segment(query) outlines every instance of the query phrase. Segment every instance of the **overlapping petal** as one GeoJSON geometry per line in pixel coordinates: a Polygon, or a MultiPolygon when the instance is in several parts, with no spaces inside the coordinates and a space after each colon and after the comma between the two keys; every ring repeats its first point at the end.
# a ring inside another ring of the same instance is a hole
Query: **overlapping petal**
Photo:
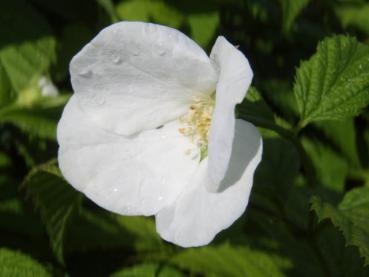
{"type": "Polygon", "coordinates": [[[208,158],[203,161],[194,176],[190,181],[190,187],[181,194],[175,203],[159,211],[156,217],[157,230],[164,239],[184,247],[199,246],[207,244],[211,241],[218,232],[230,226],[244,211],[247,206],[252,185],[254,172],[261,159],[262,149],[262,142],[259,133],[255,127],[251,124],[240,120],[236,120],[234,141],[228,169],[223,180],[220,185],[222,192],[214,193],[207,190],[205,185],[208,181],[208,158]]]}
{"type": "Polygon", "coordinates": [[[80,109],[77,97],[72,96],[65,109],[58,125],[58,132],[57,136],[60,147],[58,159],[61,170],[64,176],[76,189],[81,191],[99,205],[111,211],[127,215],[151,215],[156,213],[165,206],[173,203],[195,171],[199,163],[199,155],[188,155],[187,151],[193,147],[189,140],[178,132],[178,122],[171,122],[159,129],[148,130],[134,136],[126,137],[109,132],[95,125],[94,121],[80,109]]]}
{"type": "Polygon", "coordinates": [[[210,56],[219,71],[219,78],[216,89],[216,102],[211,124],[209,137],[208,154],[209,159],[208,172],[210,180],[208,183],[208,189],[212,191],[219,190],[221,182],[224,178],[229,165],[232,149],[232,144],[234,135],[235,121],[235,105],[241,102],[245,96],[252,79],[253,74],[248,61],[246,57],[223,37],[218,37],[212,51],[210,56]]]}
{"type": "Polygon", "coordinates": [[[72,85],[81,107],[90,117],[97,124],[106,130],[125,135],[131,135],[140,131],[155,128],[178,117],[184,113],[195,96],[213,92],[216,86],[217,74],[205,52],[194,42],[182,33],[174,29],[160,25],[137,22],[119,22],[104,29],[73,58],[70,67],[72,85]]]}

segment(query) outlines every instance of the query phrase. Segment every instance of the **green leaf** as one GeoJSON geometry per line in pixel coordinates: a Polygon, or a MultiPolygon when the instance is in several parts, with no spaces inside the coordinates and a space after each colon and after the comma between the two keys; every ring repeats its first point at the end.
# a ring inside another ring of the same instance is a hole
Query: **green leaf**
{"type": "Polygon", "coordinates": [[[327,146],[317,140],[313,140],[303,139],[302,141],[304,148],[311,160],[315,171],[316,176],[320,184],[324,186],[323,190],[324,189],[328,189],[327,193],[335,199],[341,195],[344,191],[345,179],[348,172],[348,166],[345,160],[339,155],[332,150],[327,146]]]}
{"type": "Polygon", "coordinates": [[[282,24],[283,30],[288,33],[291,29],[296,18],[307,5],[308,4],[310,0],[280,0],[281,5],[282,9],[282,24]]]}
{"type": "Polygon", "coordinates": [[[219,15],[217,10],[213,12],[203,13],[194,13],[188,15],[188,20],[191,30],[191,37],[200,45],[204,48],[208,47],[212,41],[216,33],[219,23],[219,15]]]}
{"type": "Polygon", "coordinates": [[[142,276],[149,277],[177,277],[186,276],[179,271],[171,267],[164,265],[148,263],[149,264],[142,264],[127,268],[123,268],[123,269],[118,271],[111,275],[111,277],[144,277],[142,276]]]}
{"type": "Polygon", "coordinates": [[[346,194],[342,202],[336,207],[328,203],[326,203],[317,197],[312,198],[312,209],[317,213],[319,220],[330,219],[334,225],[341,230],[348,244],[351,245],[357,246],[361,255],[365,258],[365,265],[369,265],[369,223],[368,219],[369,209],[369,188],[365,187],[357,188],[352,190],[346,194]]]}
{"type": "Polygon", "coordinates": [[[318,129],[322,131],[325,136],[337,149],[347,160],[350,166],[356,168],[360,167],[360,161],[356,142],[357,138],[354,122],[355,121],[351,118],[338,121],[319,121],[314,124],[318,129]]]}
{"type": "Polygon", "coordinates": [[[113,4],[112,0],[96,0],[99,5],[103,8],[104,8],[108,15],[110,16],[111,20],[113,23],[118,21],[119,19],[116,13],[115,8],[113,4]]]}
{"type": "Polygon", "coordinates": [[[79,207],[82,195],[74,190],[71,186],[64,181],[58,169],[52,161],[51,163],[47,163],[33,169],[25,179],[23,185],[39,211],[43,222],[46,226],[46,230],[49,236],[52,249],[57,259],[60,263],[64,263],[63,256],[63,245],[65,232],[67,224],[75,210],[79,207]]]}
{"type": "Polygon", "coordinates": [[[1,14],[0,21],[0,25],[7,27],[2,29],[0,40],[0,107],[17,100],[18,97],[23,97],[27,96],[29,87],[36,83],[41,76],[46,73],[51,63],[55,57],[55,40],[52,36],[50,28],[48,24],[42,16],[25,2],[20,0],[12,1],[0,1],[0,8],[1,14]]]}
{"type": "Polygon", "coordinates": [[[117,7],[117,13],[122,20],[140,21],[149,22],[155,21],[154,22],[176,28],[179,28],[182,23],[183,23],[184,17],[178,10],[170,6],[165,2],[161,0],[128,0],[120,3],[117,7]]]}
{"type": "Polygon", "coordinates": [[[349,27],[353,27],[358,29],[367,34],[369,34],[369,16],[368,18],[369,10],[369,4],[365,3],[367,4],[357,4],[339,5],[335,10],[336,13],[342,24],[345,28],[349,27]]]}
{"type": "Polygon", "coordinates": [[[11,123],[18,127],[22,130],[43,138],[56,139],[56,126],[61,114],[63,108],[69,97],[68,95],[59,95],[61,96],[39,98],[30,105],[23,106],[23,105],[14,104],[0,109],[0,123],[11,123]]]}
{"type": "Polygon", "coordinates": [[[89,251],[99,250],[134,249],[138,252],[144,252],[155,251],[158,253],[165,250],[165,245],[158,235],[155,230],[155,225],[152,219],[143,217],[138,217],[118,216],[102,210],[96,211],[91,211],[83,207],[74,220],[74,224],[70,227],[68,235],[66,239],[66,249],[68,252],[89,251]]]}
{"type": "Polygon", "coordinates": [[[258,90],[254,87],[250,87],[247,93],[246,97],[236,108],[236,117],[249,121],[259,126],[266,127],[270,125],[275,125],[274,120],[274,114],[264,100],[258,90]]]}
{"type": "Polygon", "coordinates": [[[278,213],[282,204],[285,203],[288,198],[289,191],[292,187],[292,183],[297,175],[300,165],[299,155],[293,145],[287,141],[277,138],[273,139],[264,139],[263,144],[263,158],[255,173],[255,177],[252,198],[252,203],[274,212],[278,213]]]}
{"type": "Polygon", "coordinates": [[[47,97],[43,96],[39,85],[40,78],[48,75],[48,71],[52,62],[55,60],[55,47],[56,43],[53,37],[49,26],[47,22],[40,14],[25,2],[21,0],[13,1],[1,1],[0,6],[2,13],[0,20],[1,26],[8,26],[2,30],[0,38],[0,123],[10,123],[16,125],[22,129],[42,137],[55,139],[55,127],[62,108],[66,101],[66,96],[54,97],[47,97]]]}
{"type": "Polygon", "coordinates": [[[317,53],[309,60],[302,63],[297,71],[294,88],[294,92],[297,102],[302,126],[312,121],[331,119],[340,119],[357,115],[369,102],[369,47],[363,44],[358,42],[353,38],[345,36],[336,36],[323,40],[318,46],[317,53]]]}
{"type": "Polygon", "coordinates": [[[345,239],[340,231],[336,227],[331,224],[321,224],[319,227],[319,231],[317,235],[316,242],[322,255],[321,259],[323,260],[329,272],[329,276],[333,276],[350,277],[354,276],[357,277],[365,277],[369,276],[369,267],[363,267],[363,260],[360,256],[358,250],[355,246],[349,246],[345,243],[345,239]]]}
{"type": "Polygon", "coordinates": [[[188,249],[181,252],[170,260],[172,261],[170,262],[183,269],[188,270],[192,273],[204,274],[207,276],[251,276],[255,277],[262,276],[284,276],[286,275],[282,272],[292,266],[291,265],[290,261],[275,254],[269,253],[244,246],[231,246],[226,244],[218,247],[208,247],[188,249]]]}
{"type": "Polygon", "coordinates": [[[13,277],[20,277],[18,276],[27,277],[37,277],[52,276],[40,263],[28,256],[19,252],[4,248],[0,248],[0,276],[13,277]]]}

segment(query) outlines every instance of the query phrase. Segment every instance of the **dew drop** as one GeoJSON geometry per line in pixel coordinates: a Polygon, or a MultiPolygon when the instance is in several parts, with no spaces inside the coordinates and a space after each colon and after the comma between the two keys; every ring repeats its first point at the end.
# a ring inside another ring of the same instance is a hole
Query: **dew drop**
{"type": "Polygon", "coordinates": [[[80,76],[86,78],[90,78],[92,75],[92,71],[88,69],[85,69],[81,71],[77,74],[80,76]]]}
{"type": "Polygon", "coordinates": [[[164,56],[167,52],[168,51],[164,48],[163,43],[159,42],[156,47],[155,49],[156,53],[160,56],[164,56]]]}
{"type": "Polygon", "coordinates": [[[113,57],[113,63],[116,64],[120,64],[122,60],[120,56],[116,55],[114,56],[113,57]]]}
{"type": "Polygon", "coordinates": [[[158,201],[162,201],[163,200],[163,196],[159,196],[158,199],[158,201]]]}
{"type": "Polygon", "coordinates": [[[114,192],[118,192],[118,189],[116,188],[113,189],[114,192]]]}

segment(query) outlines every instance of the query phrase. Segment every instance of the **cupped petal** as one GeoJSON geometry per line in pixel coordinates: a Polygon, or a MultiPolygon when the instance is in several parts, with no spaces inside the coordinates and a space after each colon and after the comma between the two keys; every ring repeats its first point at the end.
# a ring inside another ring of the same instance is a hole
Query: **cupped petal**
{"type": "Polygon", "coordinates": [[[63,175],[70,184],[82,192],[93,201],[105,209],[124,215],[151,215],[156,213],[165,206],[170,205],[177,197],[187,183],[190,176],[194,174],[199,163],[199,157],[189,140],[179,133],[177,121],[171,122],[158,129],[149,130],[128,138],[99,128],[80,108],[76,97],[72,96],[65,109],[58,125],[57,139],[60,147],[58,157],[59,165],[63,175]],[[193,150],[192,155],[188,153],[189,149],[193,150]]]}
{"type": "Polygon", "coordinates": [[[161,210],[156,216],[156,225],[158,233],[166,240],[184,247],[199,246],[208,244],[215,236],[220,231],[230,226],[237,218],[241,216],[247,206],[252,185],[254,172],[261,159],[262,151],[262,141],[258,131],[252,124],[240,120],[236,120],[235,135],[230,163],[225,176],[221,183],[222,192],[213,193],[206,189],[205,183],[209,182],[207,174],[208,170],[208,159],[203,160],[193,179],[190,180],[191,187],[186,188],[175,203],[161,210]]]}
{"type": "Polygon", "coordinates": [[[210,56],[219,71],[219,78],[216,89],[216,100],[210,128],[208,150],[208,171],[210,182],[208,182],[208,189],[211,191],[218,191],[221,182],[224,178],[230,161],[235,124],[235,105],[241,102],[245,96],[250,85],[253,75],[251,68],[247,59],[241,52],[232,45],[223,37],[218,37],[214,45],[210,56]]]}
{"type": "Polygon", "coordinates": [[[119,22],[104,29],[73,58],[70,65],[70,69],[72,85],[82,110],[88,114],[95,123],[106,130],[125,135],[131,135],[143,130],[155,128],[180,116],[185,113],[195,96],[214,92],[217,79],[217,73],[214,69],[208,56],[197,44],[182,33],[169,27],[149,23],[137,22],[119,22]]]}

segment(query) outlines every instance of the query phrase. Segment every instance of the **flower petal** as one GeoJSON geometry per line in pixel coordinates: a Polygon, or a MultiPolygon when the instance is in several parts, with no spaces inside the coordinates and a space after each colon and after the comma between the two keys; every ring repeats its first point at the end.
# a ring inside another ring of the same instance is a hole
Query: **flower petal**
{"type": "Polygon", "coordinates": [[[226,173],[230,159],[232,148],[232,143],[234,134],[235,118],[235,105],[241,102],[245,96],[252,79],[253,74],[248,61],[244,55],[232,45],[223,37],[219,37],[213,47],[210,57],[218,67],[219,71],[219,80],[216,89],[216,102],[211,124],[209,136],[208,152],[209,164],[209,177],[211,182],[208,183],[208,189],[211,191],[217,191],[226,173]]]}
{"type": "Polygon", "coordinates": [[[79,99],[81,108],[100,126],[105,129],[119,134],[130,135],[140,131],[155,128],[180,116],[185,113],[194,96],[206,93],[212,93],[215,89],[217,74],[205,52],[193,41],[182,33],[172,28],[154,24],[138,22],[121,22],[111,25],[103,30],[73,58],[70,67],[72,86],[79,99]]]}
{"type": "Polygon", "coordinates": [[[65,109],[58,126],[58,141],[60,146],[58,160],[63,175],[76,189],[81,191],[100,206],[117,213],[128,215],[150,215],[154,214],[163,207],[172,203],[187,183],[190,176],[194,174],[199,163],[199,155],[195,156],[185,154],[187,150],[193,147],[187,138],[180,134],[178,130],[178,123],[172,121],[159,129],[145,131],[129,138],[106,131],[96,126],[80,108],[76,97],[72,96],[65,109]]]}
{"type": "Polygon", "coordinates": [[[208,244],[218,232],[230,226],[244,211],[247,205],[252,185],[254,172],[261,159],[262,151],[262,141],[258,131],[252,124],[240,120],[236,120],[235,137],[229,167],[221,185],[222,192],[215,193],[207,191],[205,183],[209,181],[207,174],[208,158],[202,161],[199,168],[194,177],[190,182],[191,187],[187,189],[181,194],[176,202],[170,206],[166,207],[156,215],[156,222],[157,230],[164,239],[184,247],[199,246],[208,244]]]}

